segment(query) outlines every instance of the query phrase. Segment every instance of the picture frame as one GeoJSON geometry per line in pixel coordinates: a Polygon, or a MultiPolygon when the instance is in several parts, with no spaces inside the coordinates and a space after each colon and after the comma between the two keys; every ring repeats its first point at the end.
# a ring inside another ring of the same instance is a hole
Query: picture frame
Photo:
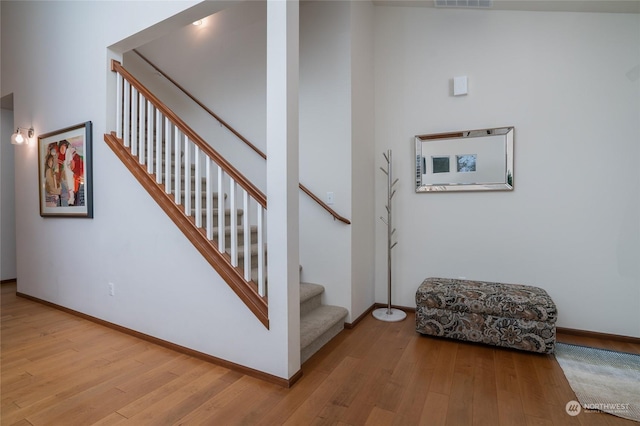
{"type": "Polygon", "coordinates": [[[93,218],[92,163],[92,122],[88,121],[83,123],[44,134],[38,136],[38,164],[40,211],[41,217],[58,217],[93,218]]]}

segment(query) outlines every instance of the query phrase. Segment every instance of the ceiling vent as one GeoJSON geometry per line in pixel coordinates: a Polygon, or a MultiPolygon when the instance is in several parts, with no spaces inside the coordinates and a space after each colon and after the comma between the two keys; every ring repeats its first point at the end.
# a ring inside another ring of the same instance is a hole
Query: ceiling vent
{"type": "Polygon", "coordinates": [[[435,7],[452,8],[465,8],[486,9],[492,7],[493,0],[434,0],[435,7]]]}

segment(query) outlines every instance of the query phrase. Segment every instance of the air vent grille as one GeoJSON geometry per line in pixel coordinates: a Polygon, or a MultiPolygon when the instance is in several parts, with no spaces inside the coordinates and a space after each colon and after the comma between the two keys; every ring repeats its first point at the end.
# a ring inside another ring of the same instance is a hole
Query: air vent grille
{"type": "Polygon", "coordinates": [[[492,7],[493,0],[434,0],[435,7],[439,7],[468,8],[482,8],[484,9],[492,7]]]}

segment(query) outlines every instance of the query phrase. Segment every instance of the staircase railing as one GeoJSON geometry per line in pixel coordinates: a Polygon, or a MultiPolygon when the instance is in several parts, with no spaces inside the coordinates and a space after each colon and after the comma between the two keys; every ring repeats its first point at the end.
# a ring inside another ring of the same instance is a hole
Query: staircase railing
{"type": "MultiPolygon", "coordinates": [[[[134,48],[133,51],[135,53],[155,70],[170,82],[184,94],[222,125],[264,159],[266,160],[267,158],[266,154],[237,131],[205,105],[176,81],[168,75],[152,62],[138,51],[134,48]]],[[[349,220],[339,214],[301,183],[299,183],[299,188],[332,216],[334,219],[347,224],[352,224],[349,220]]]]}
{"type": "Polygon", "coordinates": [[[266,327],[268,327],[266,244],[266,196],[125,69],[120,62],[113,60],[111,70],[117,74],[116,115],[116,131],[105,135],[105,141],[197,248],[266,327]]]}

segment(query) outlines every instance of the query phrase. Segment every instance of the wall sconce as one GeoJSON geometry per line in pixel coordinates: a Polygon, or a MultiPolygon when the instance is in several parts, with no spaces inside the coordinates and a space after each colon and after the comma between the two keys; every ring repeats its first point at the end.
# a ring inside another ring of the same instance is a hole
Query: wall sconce
{"type": "Polygon", "coordinates": [[[26,129],[28,128],[22,128],[18,127],[16,131],[11,138],[11,143],[15,145],[29,144],[30,139],[34,137],[34,129],[32,128],[26,129]]]}

